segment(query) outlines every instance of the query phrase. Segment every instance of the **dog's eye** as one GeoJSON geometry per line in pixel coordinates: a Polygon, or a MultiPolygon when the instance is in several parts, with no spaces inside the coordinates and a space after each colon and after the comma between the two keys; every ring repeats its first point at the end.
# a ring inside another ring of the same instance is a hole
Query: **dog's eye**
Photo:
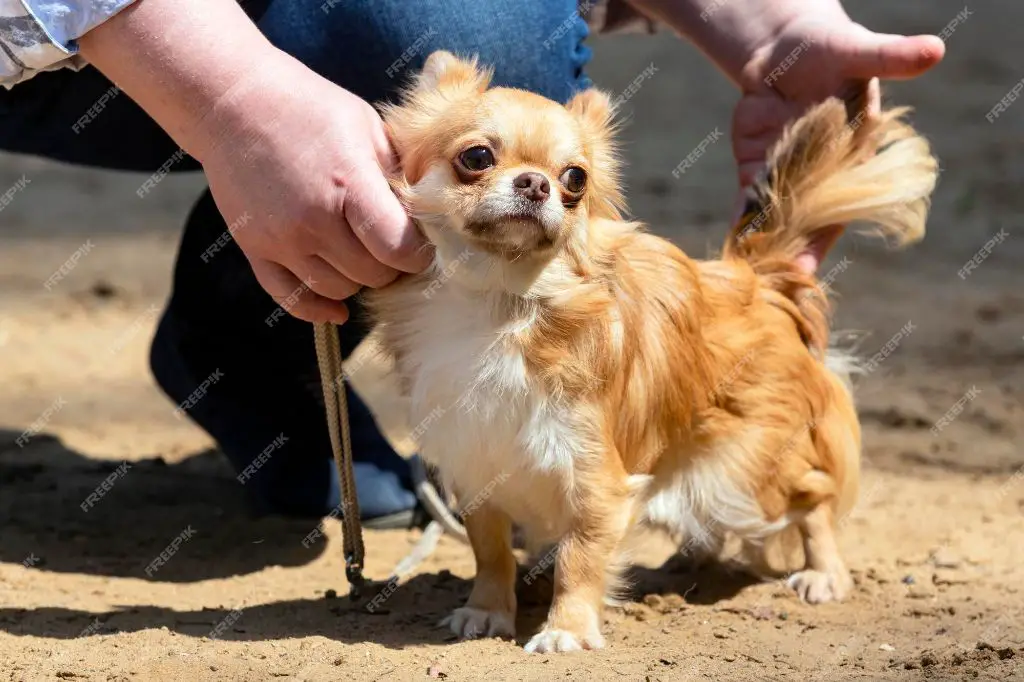
{"type": "Polygon", "coordinates": [[[487,147],[481,146],[476,146],[464,151],[459,155],[459,159],[462,165],[468,170],[475,172],[480,172],[492,167],[495,163],[493,153],[487,147]]]}
{"type": "Polygon", "coordinates": [[[582,192],[586,184],[587,177],[585,171],[578,167],[570,167],[562,174],[559,180],[568,191],[575,194],[582,192]]]}

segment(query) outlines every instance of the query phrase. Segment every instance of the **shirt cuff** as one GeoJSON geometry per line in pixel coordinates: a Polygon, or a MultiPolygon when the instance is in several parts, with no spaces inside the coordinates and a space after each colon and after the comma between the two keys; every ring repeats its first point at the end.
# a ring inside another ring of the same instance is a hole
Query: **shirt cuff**
{"type": "Polygon", "coordinates": [[[77,70],[85,63],[78,55],[77,39],[130,5],[135,0],[0,0],[0,84],[8,88],[41,72],[70,67],[77,70]]]}

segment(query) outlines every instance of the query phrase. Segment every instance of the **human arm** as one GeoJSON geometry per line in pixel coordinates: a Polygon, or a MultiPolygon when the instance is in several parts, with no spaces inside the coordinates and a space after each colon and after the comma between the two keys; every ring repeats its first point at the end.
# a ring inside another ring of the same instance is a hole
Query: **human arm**
{"type": "Polygon", "coordinates": [[[248,214],[250,219],[233,236],[248,258],[261,285],[294,315],[311,321],[343,321],[348,314],[342,301],[363,285],[382,286],[401,273],[422,269],[430,255],[423,250],[421,237],[388,187],[385,174],[393,164],[392,152],[379,117],[369,104],[326,80],[268,42],[234,0],[141,0],[81,38],[80,53],[131,97],[184,149],[203,164],[215,202],[229,224],[248,214]]]}

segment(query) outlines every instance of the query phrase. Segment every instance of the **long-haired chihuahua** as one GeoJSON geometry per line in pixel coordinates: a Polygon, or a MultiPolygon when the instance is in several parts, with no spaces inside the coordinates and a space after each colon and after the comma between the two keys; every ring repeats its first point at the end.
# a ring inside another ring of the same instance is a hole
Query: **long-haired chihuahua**
{"type": "Polygon", "coordinates": [[[862,221],[900,244],[921,238],[937,167],[927,144],[895,111],[851,121],[838,99],[819,105],[790,127],[771,153],[765,177],[755,185],[745,218],[731,231],[720,259],[699,261],[625,218],[608,96],[591,88],[563,105],[526,91],[489,86],[490,72],[445,52],[436,52],[400,101],[382,112],[403,168],[393,187],[437,251],[432,268],[367,295],[385,349],[393,356],[425,459],[436,464],[462,500],[474,500],[465,521],[478,569],[469,601],[446,620],[460,637],[514,635],[517,564],[512,551],[513,523],[535,544],[554,546],[554,597],[543,629],[526,643],[528,652],[599,648],[602,601],[614,586],[622,541],[638,523],[660,526],[715,549],[728,535],[761,552],[784,536],[799,534],[800,564],[788,582],[809,603],[843,599],[852,580],[836,546],[836,525],[856,500],[861,435],[847,377],[828,347],[829,304],[824,286],[797,264],[801,253],[834,242],[836,225],[862,221]]]}

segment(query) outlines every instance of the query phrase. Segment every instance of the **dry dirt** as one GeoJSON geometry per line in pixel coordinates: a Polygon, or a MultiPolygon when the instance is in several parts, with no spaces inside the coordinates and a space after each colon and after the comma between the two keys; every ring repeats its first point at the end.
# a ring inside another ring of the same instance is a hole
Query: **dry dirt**
{"type": "MultiPolygon", "coordinates": [[[[134,195],[141,176],[80,171],[24,158],[0,157],[0,187],[10,187],[23,173],[32,180],[0,218],[0,679],[180,680],[491,679],[755,680],[1024,679],[1024,457],[1019,448],[1024,412],[1024,299],[1020,276],[1024,206],[1024,103],[989,124],[984,115],[1024,74],[1024,50],[1019,35],[1024,6],[1005,0],[972,7],[972,16],[948,38],[948,61],[925,79],[889,88],[890,100],[917,106],[916,123],[934,141],[944,169],[926,243],[899,255],[849,239],[841,247],[850,264],[836,278],[840,327],[861,330],[861,352],[871,356],[909,322],[914,329],[857,389],[865,431],[863,497],[840,536],[858,586],[848,604],[804,606],[779,583],[755,583],[723,569],[696,569],[674,559],[664,539],[652,538],[638,555],[633,598],[606,615],[607,650],[571,655],[526,655],[517,644],[499,641],[454,642],[434,624],[466,597],[474,567],[468,549],[445,539],[437,553],[372,616],[356,613],[344,596],[338,523],[327,522],[327,540],[303,549],[311,524],[248,518],[232,474],[201,431],[173,417],[172,407],[154,387],[144,359],[157,311],[167,293],[178,226],[202,182],[199,177],[169,178],[142,201],[134,195]],[[41,283],[89,238],[95,247],[51,293],[41,283]],[[956,273],[1000,228],[1010,235],[966,281],[956,273]],[[195,534],[151,580],[145,565],[187,527],[195,534]],[[125,460],[132,465],[87,515],[78,503],[125,460]],[[14,439],[56,403],[42,434],[20,449],[14,439]],[[933,437],[932,426],[969,391],[973,397],[954,421],[933,437]]],[[[634,213],[694,253],[703,254],[720,242],[731,203],[732,175],[726,141],[712,145],[693,170],[675,181],[670,170],[716,127],[727,134],[732,91],[691,48],[665,37],[601,39],[592,71],[598,83],[617,93],[653,60],[659,70],[628,103],[632,121],[626,132],[634,213]]],[[[877,1],[854,6],[854,16],[889,32],[938,32],[963,8],[961,3],[935,2],[926,9],[877,1]]],[[[369,574],[383,578],[418,536],[410,532],[368,532],[369,574]]],[[[522,642],[543,617],[543,605],[525,605],[519,621],[522,642]]],[[[372,370],[359,373],[374,394],[372,370]]]]}

